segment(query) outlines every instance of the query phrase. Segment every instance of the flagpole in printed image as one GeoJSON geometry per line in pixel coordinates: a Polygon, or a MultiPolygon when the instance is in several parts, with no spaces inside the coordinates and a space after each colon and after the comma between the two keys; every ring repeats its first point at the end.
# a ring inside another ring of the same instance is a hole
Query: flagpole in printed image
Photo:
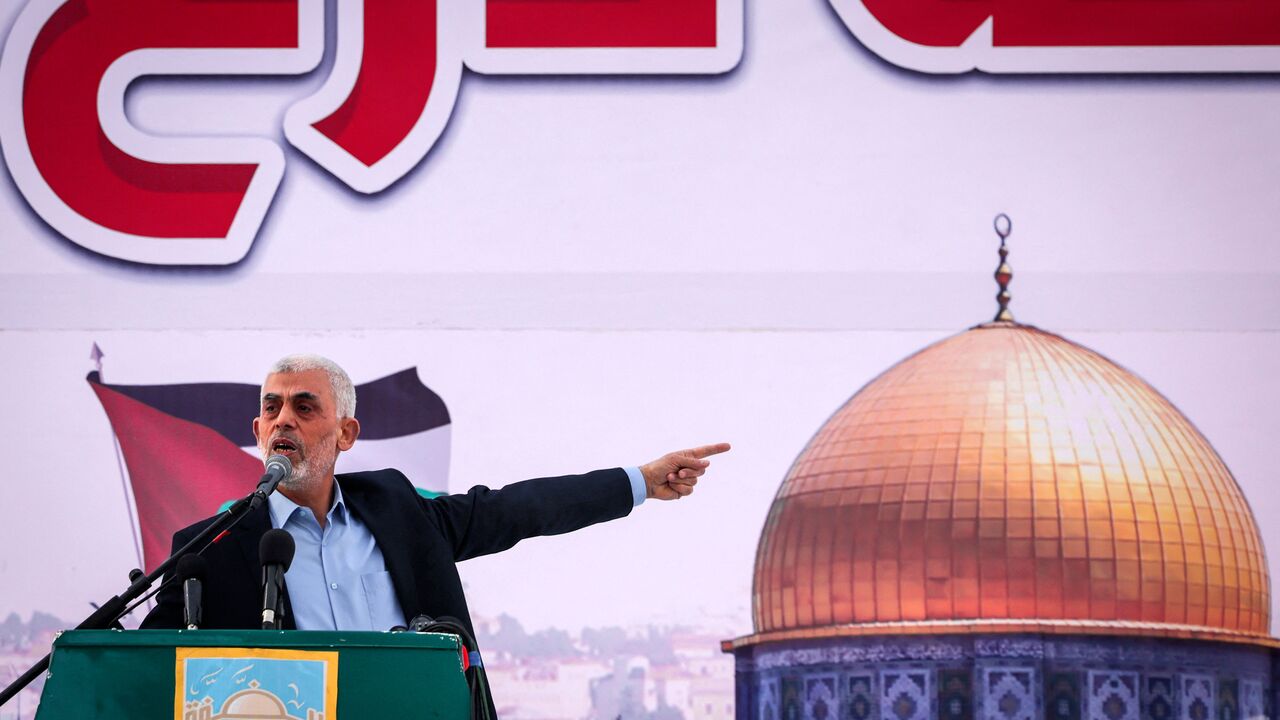
{"type": "MultiPolygon", "coordinates": [[[[250,426],[259,409],[259,384],[214,382],[155,385],[121,385],[104,383],[101,373],[101,350],[94,345],[95,369],[86,378],[102,405],[114,433],[131,524],[139,540],[142,567],[149,571],[168,557],[173,533],[207,516],[252,489],[262,471],[262,461],[250,426]]],[[[395,467],[402,468],[424,496],[430,497],[447,491],[451,417],[442,398],[420,381],[415,366],[358,386],[358,412],[362,428],[360,443],[340,459],[338,472],[395,467]]]]}
{"type": "MultiPolygon", "coordinates": [[[[112,445],[115,452],[123,499],[128,516],[137,567],[141,568],[144,564],[141,542],[141,529],[134,510],[135,502],[130,488],[118,439],[113,428],[112,435],[112,445]]],[[[94,342],[91,349],[90,358],[94,365],[93,373],[101,382],[103,370],[102,359],[105,355],[98,344],[94,342]]],[[[149,598],[146,602],[148,609],[153,605],[149,598]]]]}

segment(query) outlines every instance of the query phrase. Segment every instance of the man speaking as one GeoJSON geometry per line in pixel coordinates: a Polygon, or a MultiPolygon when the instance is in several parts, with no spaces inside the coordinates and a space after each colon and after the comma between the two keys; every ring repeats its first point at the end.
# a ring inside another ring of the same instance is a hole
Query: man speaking
{"type": "MultiPolygon", "coordinates": [[[[334,475],[337,454],[351,448],[360,434],[354,386],[345,371],[327,358],[299,354],[281,359],[272,368],[262,386],[260,412],[252,427],[264,459],[278,453],[292,462],[292,471],[270,497],[204,551],[205,569],[201,628],[261,628],[263,567],[258,554],[262,536],[275,527],[288,532],[297,548],[285,574],[283,628],[309,630],[388,630],[418,616],[458,618],[475,637],[455,562],[508,549],[524,538],[564,533],[625,515],[647,498],[674,500],[689,495],[709,465],[707,457],[730,450],[724,443],[673,452],[640,467],[599,470],[584,474],[522,481],[494,490],[479,485],[465,494],[422,498],[403,474],[394,469],[334,475]]],[[[169,582],[158,594],[156,606],[144,620],[141,628],[183,628],[182,584],[169,582]]],[[[174,534],[175,551],[212,521],[211,517],[174,534]]]]}

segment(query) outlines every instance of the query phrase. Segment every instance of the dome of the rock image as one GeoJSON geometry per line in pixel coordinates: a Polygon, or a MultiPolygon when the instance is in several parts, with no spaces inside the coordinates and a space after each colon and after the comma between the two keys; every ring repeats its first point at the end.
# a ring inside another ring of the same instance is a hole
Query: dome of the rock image
{"type": "Polygon", "coordinates": [[[1186,415],[1135,373],[1068,338],[1013,320],[1005,239],[1011,228],[1003,215],[995,223],[1001,239],[996,318],[925,347],[862,385],[815,433],[788,469],[767,512],[756,550],[752,590],[753,632],[722,643],[735,657],[735,707],[738,720],[1257,720],[1273,717],[1279,642],[1271,636],[1269,571],[1257,522],[1240,487],[1219,455],[1186,415]]]}

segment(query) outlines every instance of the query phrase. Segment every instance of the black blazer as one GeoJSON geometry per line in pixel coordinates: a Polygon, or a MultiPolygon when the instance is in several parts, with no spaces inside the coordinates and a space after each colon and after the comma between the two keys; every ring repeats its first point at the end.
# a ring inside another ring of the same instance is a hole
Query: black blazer
{"type": "MultiPolygon", "coordinates": [[[[564,533],[629,514],[633,502],[629,478],[624,470],[616,468],[578,475],[528,480],[494,490],[479,485],[465,494],[423,499],[404,475],[395,469],[336,475],[349,510],[365,524],[375,537],[407,620],[419,615],[457,617],[475,636],[455,562],[504,550],[525,538],[564,533]]],[[[253,629],[261,627],[262,569],[258,554],[260,538],[271,526],[266,502],[243,518],[226,536],[203,552],[209,567],[203,586],[203,628],[253,629]]],[[[172,582],[157,594],[157,604],[140,625],[145,629],[183,627],[183,603],[180,583],[172,582]]],[[[212,521],[212,517],[175,533],[172,545],[175,552],[212,521]]],[[[284,628],[294,629],[286,588],[284,628]]]]}

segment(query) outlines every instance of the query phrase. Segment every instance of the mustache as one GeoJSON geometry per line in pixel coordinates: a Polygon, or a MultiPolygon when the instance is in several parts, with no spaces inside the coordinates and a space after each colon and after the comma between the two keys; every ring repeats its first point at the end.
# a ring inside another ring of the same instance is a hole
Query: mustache
{"type": "Polygon", "coordinates": [[[296,449],[302,450],[304,445],[300,438],[288,433],[281,433],[271,437],[271,438],[262,444],[265,449],[270,449],[278,442],[282,440],[288,441],[296,449]]]}

